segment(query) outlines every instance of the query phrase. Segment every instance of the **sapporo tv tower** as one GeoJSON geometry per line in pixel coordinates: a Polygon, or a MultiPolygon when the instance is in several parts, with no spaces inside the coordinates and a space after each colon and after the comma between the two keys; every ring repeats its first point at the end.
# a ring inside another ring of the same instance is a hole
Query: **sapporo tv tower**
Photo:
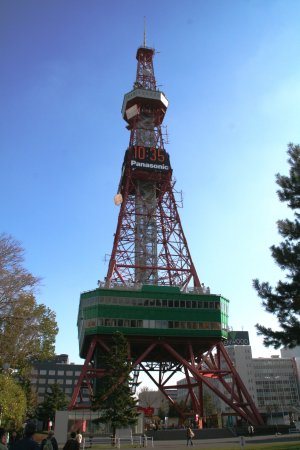
{"type": "Polygon", "coordinates": [[[119,331],[126,336],[128,343],[128,357],[132,361],[133,379],[137,382],[138,374],[143,371],[178,411],[181,417],[185,417],[185,405],[178,405],[167,393],[172,388],[184,389],[186,393],[185,404],[191,403],[192,412],[200,418],[199,425],[203,416],[203,385],[205,385],[230,407],[233,414],[255,425],[261,424],[262,420],[254,403],[232,363],[223,344],[228,332],[228,300],[219,295],[212,294],[200,284],[182,227],[176,203],[170,158],[165,149],[161,126],[168,106],[168,101],[164,93],[157,89],[153,65],[154,49],[147,47],[144,39],[144,45],[137,50],[137,71],[133,89],[123,97],[122,115],[130,132],[129,146],[125,153],[118,191],[115,197],[115,203],[121,206],[106,279],[96,289],[81,294],[78,321],[80,356],[86,359],[68,409],[85,409],[90,406],[84,400],[87,392],[91,398],[96,381],[100,382],[104,372],[100,362],[102,352],[109,352],[114,332],[119,331]],[[180,372],[186,379],[185,384],[177,385],[171,378],[180,372]]]}

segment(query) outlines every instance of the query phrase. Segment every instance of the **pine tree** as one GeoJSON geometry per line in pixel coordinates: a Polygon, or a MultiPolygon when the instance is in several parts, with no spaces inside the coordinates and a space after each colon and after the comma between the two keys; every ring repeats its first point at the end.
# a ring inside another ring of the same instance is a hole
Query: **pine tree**
{"type": "Polygon", "coordinates": [[[44,429],[46,429],[49,417],[53,422],[55,418],[55,414],[57,410],[66,410],[68,403],[68,399],[59,385],[56,383],[50,386],[50,390],[45,394],[44,401],[38,407],[36,412],[39,420],[43,421],[43,425],[44,429]]]}
{"type": "Polygon", "coordinates": [[[113,335],[113,342],[109,352],[101,355],[101,367],[106,372],[97,384],[95,396],[94,396],[92,409],[99,411],[99,418],[94,421],[109,424],[111,425],[113,437],[116,437],[116,429],[130,425],[134,425],[137,421],[138,412],[137,411],[137,401],[133,396],[130,386],[131,376],[130,378],[131,367],[131,363],[128,358],[127,341],[121,333],[118,332],[113,335]]]}
{"type": "Polygon", "coordinates": [[[272,256],[281,269],[285,272],[285,280],[278,282],[275,288],[271,287],[268,282],[264,282],[260,283],[258,279],[253,280],[253,284],[258,294],[263,300],[262,304],[267,312],[276,315],[278,320],[280,329],[277,331],[258,324],[256,326],[259,334],[264,336],[264,345],[278,348],[281,346],[292,348],[300,343],[300,241],[300,145],[288,144],[288,153],[289,157],[288,162],[290,166],[289,176],[276,175],[276,182],[281,188],[277,191],[280,201],[287,203],[288,207],[293,211],[294,216],[294,220],[279,220],[277,223],[279,233],[285,239],[278,246],[272,245],[271,250],[272,256]]]}

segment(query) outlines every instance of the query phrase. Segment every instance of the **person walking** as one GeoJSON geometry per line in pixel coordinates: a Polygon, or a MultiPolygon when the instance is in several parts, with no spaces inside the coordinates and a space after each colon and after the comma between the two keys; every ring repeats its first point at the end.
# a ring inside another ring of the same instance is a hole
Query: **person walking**
{"type": "Polygon", "coordinates": [[[54,435],[54,431],[52,430],[51,429],[48,433],[47,438],[42,441],[41,444],[41,450],[58,450],[58,444],[56,439],[54,435]]]}
{"type": "Polygon", "coordinates": [[[254,429],[253,425],[249,425],[248,428],[248,430],[249,436],[253,437],[254,435],[254,429]]]}
{"type": "Polygon", "coordinates": [[[63,448],[63,450],[80,450],[80,445],[78,441],[76,439],[76,432],[71,432],[70,437],[65,444],[63,448]]]}
{"type": "Polygon", "coordinates": [[[0,450],[8,450],[7,445],[7,432],[4,428],[0,428],[0,450]]]}
{"type": "Polygon", "coordinates": [[[39,445],[33,438],[33,437],[36,432],[36,426],[34,422],[28,422],[25,427],[24,432],[24,437],[21,439],[16,441],[13,446],[11,450],[40,450],[40,446],[39,445]]]}
{"type": "Polygon", "coordinates": [[[79,445],[81,445],[83,437],[79,429],[78,428],[76,436],[76,440],[78,441],[79,445]]]}
{"type": "Polygon", "coordinates": [[[10,434],[9,438],[8,447],[9,450],[12,450],[13,446],[15,443],[19,438],[16,431],[15,430],[10,434]]]}
{"type": "Polygon", "coordinates": [[[192,446],[193,446],[193,442],[194,434],[191,428],[189,426],[186,431],[187,443],[186,445],[188,446],[190,444],[192,446]]]}

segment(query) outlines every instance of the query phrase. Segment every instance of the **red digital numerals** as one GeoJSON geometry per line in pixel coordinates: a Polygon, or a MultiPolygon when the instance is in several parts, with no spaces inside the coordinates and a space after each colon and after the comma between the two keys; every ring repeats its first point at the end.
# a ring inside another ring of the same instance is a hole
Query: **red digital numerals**
{"type": "Polygon", "coordinates": [[[134,146],[133,149],[133,158],[142,161],[147,161],[151,162],[156,163],[158,162],[163,164],[165,161],[165,152],[163,149],[151,147],[138,146],[134,146]]]}

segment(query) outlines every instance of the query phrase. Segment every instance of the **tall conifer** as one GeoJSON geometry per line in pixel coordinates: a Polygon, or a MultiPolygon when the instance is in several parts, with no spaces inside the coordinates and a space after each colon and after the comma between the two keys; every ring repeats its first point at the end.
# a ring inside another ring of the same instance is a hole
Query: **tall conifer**
{"type": "Polygon", "coordinates": [[[259,296],[263,300],[262,304],[266,311],[277,316],[279,326],[279,330],[274,330],[259,324],[255,325],[259,334],[264,336],[264,345],[276,348],[282,346],[291,348],[300,344],[300,234],[300,145],[288,144],[288,150],[290,170],[288,176],[276,174],[276,181],[279,187],[278,194],[280,201],[286,202],[288,207],[292,210],[294,216],[293,220],[287,219],[278,221],[277,224],[279,233],[284,239],[278,246],[272,245],[271,250],[272,256],[281,269],[285,272],[285,277],[284,281],[279,281],[275,287],[271,287],[268,282],[264,282],[260,283],[258,279],[253,280],[253,284],[259,296]]]}
{"type": "Polygon", "coordinates": [[[109,352],[102,354],[101,359],[101,366],[105,371],[105,375],[98,381],[95,396],[93,400],[93,410],[99,411],[99,418],[94,421],[104,423],[111,425],[113,437],[116,437],[116,429],[133,425],[137,422],[137,401],[133,396],[130,385],[131,379],[130,375],[131,369],[131,363],[128,357],[127,341],[123,334],[117,332],[113,337],[113,342],[109,352]]]}

